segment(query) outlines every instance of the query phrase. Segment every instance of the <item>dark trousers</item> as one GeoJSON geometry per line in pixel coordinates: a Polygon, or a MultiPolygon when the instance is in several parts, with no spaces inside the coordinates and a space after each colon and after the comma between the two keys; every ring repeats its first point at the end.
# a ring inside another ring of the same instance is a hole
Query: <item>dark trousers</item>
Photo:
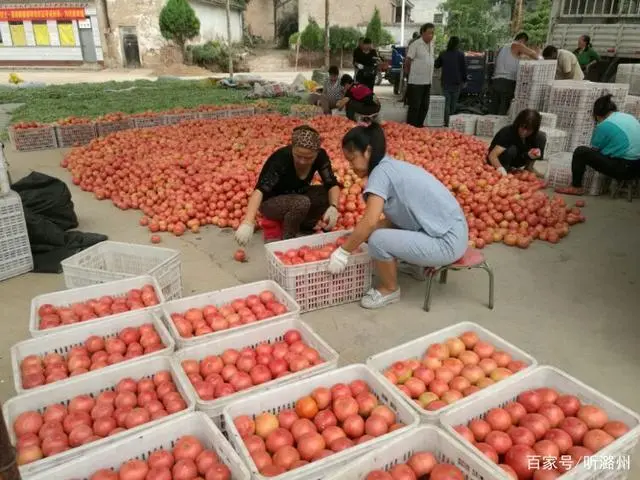
{"type": "Polygon", "coordinates": [[[445,103],[444,118],[445,126],[449,127],[449,120],[450,116],[456,114],[457,105],[461,91],[461,86],[445,86],[443,89],[443,94],[445,98],[445,103]]]}
{"type": "Polygon", "coordinates": [[[587,165],[588,166],[605,175],[619,181],[635,179],[640,177],[640,159],[634,161],[618,158],[606,156],[602,154],[598,151],[586,146],[581,146],[575,149],[572,159],[572,187],[581,188],[587,165]]]}
{"type": "Polygon", "coordinates": [[[328,193],[324,186],[318,185],[311,186],[305,194],[288,194],[272,197],[262,202],[260,211],[265,217],[269,219],[283,222],[283,235],[284,239],[294,238],[301,230],[311,232],[329,206],[328,193]]]}
{"type": "Polygon", "coordinates": [[[502,79],[493,79],[492,92],[492,99],[490,109],[490,113],[496,115],[506,115],[508,111],[515,94],[516,82],[512,80],[502,79]]]}
{"type": "Polygon", "coordinates": [[[430,89],[431,85],[423,85],[409,84],[407,87],[407,101],[408,105],[407,120],[408,124],[421,129],[424,125],[426,117],[428,112],[430,99],[430,89]]]}
{"type": "Polygon", "coordinates": [[[364,103],[356,100],[350,99],[346,106],[346,114],[347,118],[353,121],[357,120],[356,119],[356,114],[365,115],[371,115],[375,114],[379,112],[381,108],[379,104],[374,104],[364,103]]]}
{"type": "MultiPolygon", "coordinates": [[[[512,169],[517,169],[525,167],[532,161],[527,152],[519,153],[516,146],[510,146],[502,152],[499,157],[500,164],[508,171],[512,169]]],[[[541,156],[538,160],[542,160],[544,157],[544,152],[546,145],[547,139],[545,134],[539,131],[535,142],[539,147],[541,151],[541,156]]]]}

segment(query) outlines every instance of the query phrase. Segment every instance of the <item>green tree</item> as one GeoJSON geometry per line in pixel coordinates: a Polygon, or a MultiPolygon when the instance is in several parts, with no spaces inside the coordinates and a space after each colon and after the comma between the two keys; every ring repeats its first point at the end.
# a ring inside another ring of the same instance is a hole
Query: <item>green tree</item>
{"type": "Polygon", "coordinates": [[[187,41],[199,35],[200,29],[200,22],[193,9],[189,4],[187,0],[168,0],[161,12],[159,18],[159,25],[162,36],[166,39],[172,41],[181,48],[184,53],[185,45],[187,41]]]}
{"type": "Polygon", "coordinates": [[[365,35],[368,38],[370,38],[375,46],[387,45],[396,42],[393,36],[385,29],[383,27],[379,11],[377,7],[376,7],[369,23],[368,23],[365,35]]]}
{"type": "Polygon", "coordinates": [[[335,53],[340,53],[340,68],[344,67],[343,66],[344,51],[352,51],[356,46],[361,35],[360,31],[352,27],[346,27],[332,26],[330,29],[330,50],[335,53]]]}
{"type": "Polygon", "coordinates": [[[532,45],[542,46],[546,42],[549,26],[551,6],[551,0],[540,0],[525,11],[523,26],[523,30],[529,35],[529,44],[532,45]]]}
{"type": "Polygon", "coordinates": [[[461,37],[462,49],[480,51],[496,48],[509,37],[508,27],[509,23],[509,15],[499,0],[445,0],[440,6],[440,10],[447,15],[447,23],[444,31],[448,36],[455,35],[461,37]]]}
{"type": "Polygon", "coordinates": [[[307,25],[300,35],[300,44],[301,48],[311,51],[321,51],[324,47],[324,31],[313,18],[310,17],[307,25]]]}

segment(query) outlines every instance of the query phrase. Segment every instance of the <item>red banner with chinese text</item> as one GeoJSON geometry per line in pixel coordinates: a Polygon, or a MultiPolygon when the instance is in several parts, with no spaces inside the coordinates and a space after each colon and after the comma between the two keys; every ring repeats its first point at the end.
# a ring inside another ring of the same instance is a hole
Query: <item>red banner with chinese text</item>
{"type": "Polygon", "coordinates": [[[19,9],[0,9],[0,21],[7,21],[11,22],[15,21],[36,20],[75,20],[87,18],[84,9],[84,8],[23,8],[19,9]]]}

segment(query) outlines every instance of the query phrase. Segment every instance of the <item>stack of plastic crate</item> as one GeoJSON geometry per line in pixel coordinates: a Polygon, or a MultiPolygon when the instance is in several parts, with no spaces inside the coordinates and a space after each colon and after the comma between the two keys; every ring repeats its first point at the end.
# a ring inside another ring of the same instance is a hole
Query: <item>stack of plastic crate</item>
{"type": "Polygon", "coordinates": [[[10,193],[10,187],[11,183],[8,169],[8,165],[5,159],[4,150],[4,146],[0,141],[0,197],[6,195],[10,193]]]}
{"type": "Polygon", "coordinates": [[[640,96],[636,96],[628,95],[624,104],[623,111],[630,114],[634,116],[640,121],[640,96]]]}
{"type": "Polygon", "coordinates": [[[445,100],[444,96],[431,96],[430,99],[429,108],[426,120],[425,121],[425,125],[431,127],[440,127],[444,126],[444,118],[445,100]]]}
{"type": "Polygon", "coordinates": [[[597,83],[593,84],[596,85],[602,89],[600,95],[612,94],[612,99],[617,106],[622,109],[626,101],[630,89],[629,85],[625,84],[613,83],[597,83]]]}
{"type": "Polygon", "coordinates": [[[10,190],[9,193],[0,197],[0,281],[28,272],[33,269],[33,263],[28,234],[20,195],[10,190]]]}
{"type": "Polygon", "coordinates": [[[476,136],[483,137],[492,137],[502,128],[510,123],[509,117],[507,116],[491,115],[479,116],[476,123],[476,136]]]}
{"type": "Polygon", "coordinates": [[[640,95],[640,64],[622,64],[617,67],[616,79],[616,83],[621,84],[629,84],[629,94],[634,95],[640,95]]]}
{"type": "Polygon", "coordinates": [[[546,85],[554,80],[556,72],[557,64],[557,60],[546,60],[542,61],[520,61],[517,74],[515,96],[512,110],[514,117],[520,111],[527,108],[538,110],[542,109],[545,95],[546,85]]]}
{"type": "Polygon", "coordinates": [[[541,114],[541,127],[544,128],[551,129],[555,129],[557,124],[557,117],[555,114],[547,112],[540,112],[541,114]]]}
{"type": "Polygon", "coordinates": [[[476,124],[479,116],[474,114],[460,114],[456,115],[452,115],[450,118],[449,125],[452,130],[465,134],[470,135],[474,135],[476,128],[476,124]]]}
{"type": "Polygon", "coordinates": [[[545,156],[547,156],[567,151],[568,142],[568,135],[565,131],[555,128],[542,127],[541,131],[546,135],[547,141],[545,149],[545,156]]]}
{"type": "Polygon", "coordinates": [[[550,91],[547,111],[557,116],[556,127],[567,132],[569,137],[567,146],[570,151],[581,145],[589,145],[594,127],[592,113],[594,101],[601,96],[602,90],[598,85],[590,82],[574,81],[557,81],[552,84],[550,91]]]}
{"type": "MultiPolygon", "coordinates": [[[[556,153],[548,157],[549,163],[545,176],[545,181],[548,187],[554,188],[570,186],[572,178],[572,172],[571,168],[572,162],[572,153],[568,152],[556,153]]],[[[605,192],[609,183],[609,178],[587,166],[583,180],[582,185],[587,195],[599,195],[605,192]]]]}

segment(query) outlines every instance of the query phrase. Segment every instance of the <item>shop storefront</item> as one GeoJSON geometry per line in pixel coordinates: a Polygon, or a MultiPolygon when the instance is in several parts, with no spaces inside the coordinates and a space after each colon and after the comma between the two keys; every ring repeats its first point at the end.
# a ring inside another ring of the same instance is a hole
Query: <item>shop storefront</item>
{"type": "Polygon", "coordinates": [[[73,5],[66,7],[48,7],[43,3],[29,8],[23,7],[0,7],[0,66],[35,66],[76,65],[86,63],[103,63],[103,57],[96,8],[92,6],[83,6],[73,5]]]}

